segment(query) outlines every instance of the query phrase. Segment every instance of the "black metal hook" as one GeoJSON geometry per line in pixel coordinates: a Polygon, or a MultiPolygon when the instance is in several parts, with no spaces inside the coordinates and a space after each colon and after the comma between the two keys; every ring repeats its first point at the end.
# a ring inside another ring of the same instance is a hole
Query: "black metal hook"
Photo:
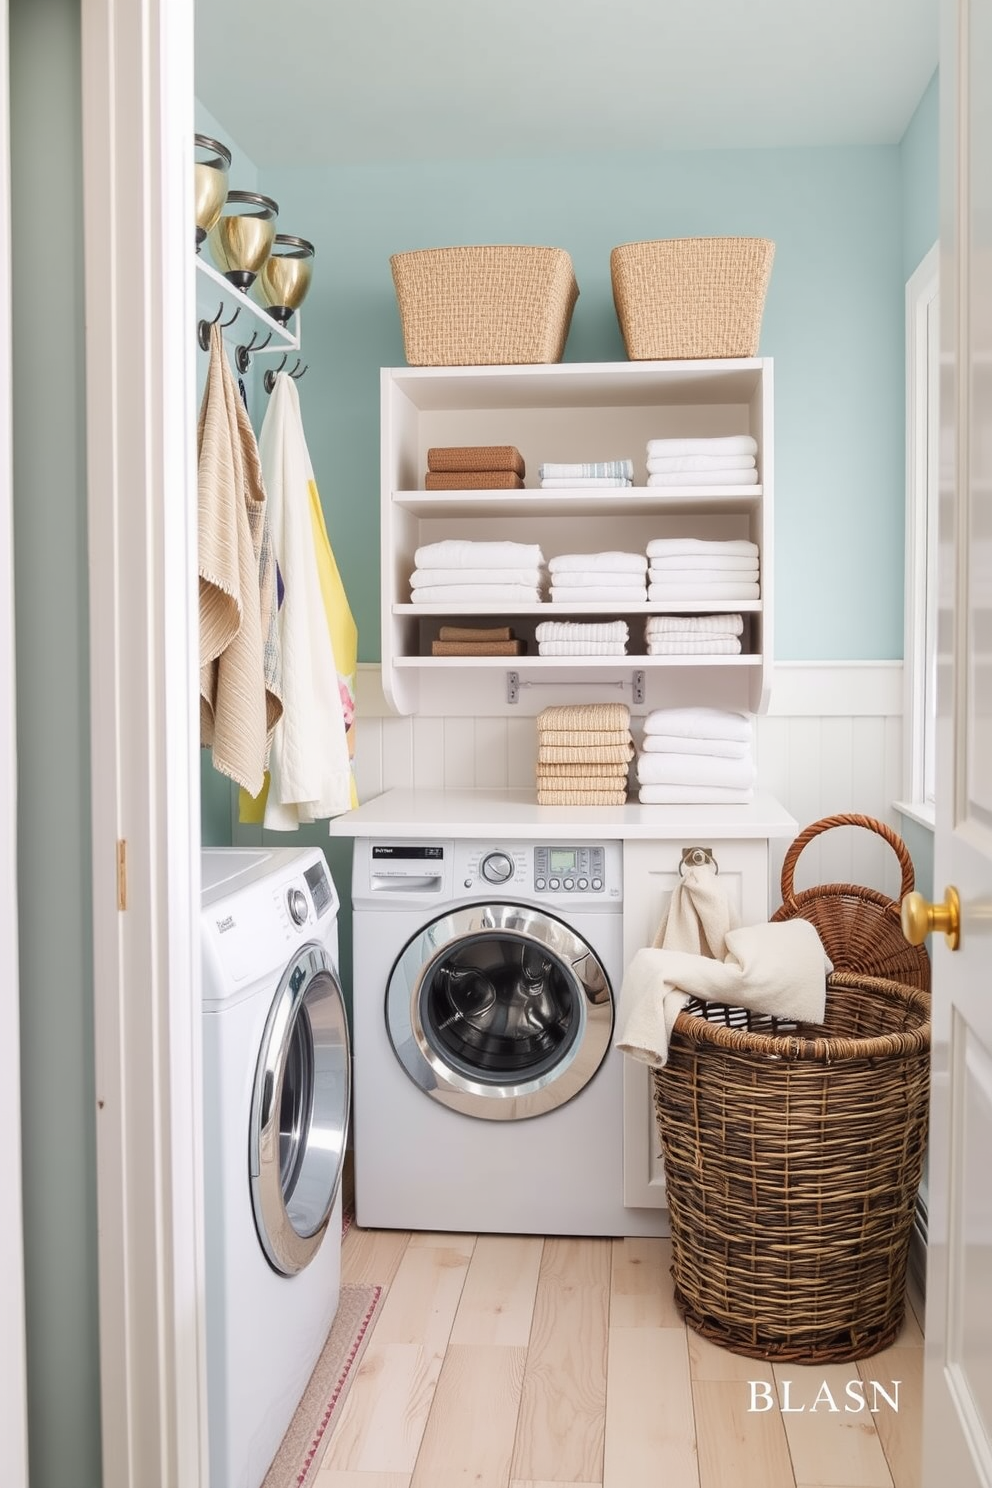
{"type": "Polygon", "coordinates": [[[236,321],[240,312],[240,306],[236,306],[234,314],[229,321],[221,322],[220,318],[224,311],[224,304],[222,301],[218,311],[211,320],[201,319],[198,324],[197,333],[198,343],[201,349],[205,351],[209,349],[211,328],[216,324],[220,323],[220,329],[226,329],[236,321]]]}
{"type": "Polygon", "coordinates": [[[250,342],[237,346],[235,356],[238,371],[243,374],[248,371],[251,363],[251,352],[263,350],[272,339],[273,333],[271,329],[265,341],[256,344],[258,332],[253,330],[250,342]]]}
{"type": "Polygon", "coordinates": [[[274,388],[276,375],[284,369],[288,358],[288,353],[285,353],[278,368],[266,372],[263,381],[263,385],[267,393],[271,394],[274,388]]]}
{"type": "MultiPolygon", "coordinates": [[[[295,367],[289,374],[294,380],[300,380],[308,369],[308,364],[305,364],[298,372],[295,367]]],[[[299,359],[297,362],[297,368],[299,365],[299,359]]]]}

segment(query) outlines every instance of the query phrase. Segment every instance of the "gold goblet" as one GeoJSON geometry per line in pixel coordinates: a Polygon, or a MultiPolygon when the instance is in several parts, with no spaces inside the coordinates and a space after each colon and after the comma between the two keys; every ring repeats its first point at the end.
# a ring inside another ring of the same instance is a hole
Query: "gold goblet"
{"type": "Polygon", "coordinates": [[[195,163],[194,168],[195,190],[196,250],[198,254],[203,241],[220,216],[228,192],[228,174],[231,163],[231,153],[223,144],[205,135],[196,134],[194,138],[195,150],[195,163]]]}
{"type": "Polygon", "coordinates": [[[243,292],[248,290],[271,252],[279,209],[275,200],[258,193],[234,189],[227,193],[225,209],[207,236],[212,256],[217,266],[228,280],[243,292]]]}
{"type": "Polygon", "coordinates": [[[303,238],[286,234],[276,234],[272,251],[260,270],[254,286],[256,296],[267,309],[267,313],[283,327],[287,325],[293,313],[302,303],[309,289],[312,278],[314,246],[303,238]]]}

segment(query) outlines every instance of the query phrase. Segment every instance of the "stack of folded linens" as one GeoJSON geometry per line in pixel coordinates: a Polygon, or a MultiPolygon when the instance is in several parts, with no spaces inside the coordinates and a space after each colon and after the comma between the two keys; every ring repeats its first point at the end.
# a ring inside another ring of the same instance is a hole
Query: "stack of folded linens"
{"type": "Polygon", "coordinates": [[[631,459],[624,458],[595,462],[553,462],[543,464],[538,468],[541,488],[559,489],[629,487],[633,482],[633,463],[631,459]]]}
{"type": "Polygon", "coordinates": [[[642,604],[646,598],[646,576],[648,560],[645,554],[610,551],[593,553],[557,555],[549,560],[550,596],[552,602],[574,606],[605,603],[621,606],[625,604],[642,604]]]}
{"type": "Polygon", "coordinates": [[[746,539],[714,540],[687,538],[657,538],[648,542],[646,551],[649,560],[647,597],[649,602],[742,600],[759,598],[759,550],[757,544],[746,539]]]}
{"type": "Polygon", "coordinates": [[[525,464],[519,450],[512,446],[472,446],[468,447],[433,447],[428,450],[425,490],[506,489],[520,489],[524,486],[525,464]]]}
{"type": "Polygon", "coordinates": [[[432,656],[508,656],[525,654],[526,643],[515,636],[511,627],[478,627],[443,625],[439,627],[438,638],[432,642],[432,656]]]}
{"type": "Polygon", "coordinates": [[[669,655],[736,655],[742,651],[743,616],[738,613],[713,613],[695,616],[655,615],[648,617],[645,626],[645,649],[648,656],[669,655]]]}
{"type": "Polygon", "coordinates": [[[647,445],[647,483],[649,487],[666,487],[755,485],[758,479],[756,464],[757,442],[750,434],[715,438],[695,438],[651,439],[647,445]]]}
{"type": "Polygon", "coordinates": [[[747,715],[711,707],[700,706],[654,710],[647,716],[635,767],[639,788],[639,801],[648,804],[700,804],[745,803],[753,800],[755,772],[752,749],[752,722],[747,715]]]}
{"type": "Polygon", "coordinates": [[[539,656],[606,656],[627,654],[628,626],[625,621],[599,622],[583,622],[547,621],[537,625],[535,633],[539,656]]]}
{"type": "Polygon", "coordinates": [[[487,542],[462,539],[446,539],[417,549],[415,556],[416,569],[411,576],[411,601],[416,604],[444,605],[451,609],[474,605],[513,605],[540,602],[544,567],[543,556],[539,545],[500,541],[487,542]]]}
{"type": "Polygon", "coordinates": [[[630,709],[623,703],[553,706],[538,714],[538,749],[536,775],[538,804],[579,806],[586,805],[620,805],[626,803],[628,768],[634,752],[630,731],[630,709]]]}

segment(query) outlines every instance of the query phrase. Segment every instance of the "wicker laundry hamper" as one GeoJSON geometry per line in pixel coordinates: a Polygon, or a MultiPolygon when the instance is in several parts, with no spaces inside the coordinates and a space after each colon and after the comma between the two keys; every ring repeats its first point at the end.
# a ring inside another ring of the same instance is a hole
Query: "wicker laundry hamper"
{"type": "Polygon", "coordinates": [[[822,818],[804,829],[792,843],[784,858],[781,879],[782,904],[771,917],[774,922],[801,916],[813,923],[836,971],[853,970],[895,980],[928,992],[930,987],[930,962],[926,947],[910,945],[902,931],[900,917],[901,900],[914,889],[914,870],[906,845],[898,834],[884,822],[861,814],[839,814],[822,818]],[[833,883],[796,892],[794,886],[795,869],[802,850],[820,834],[841,827],[859,827],[881,837],[891,847],[897,858],[902,876],[898,902],[874,889],[845,883],[833,883]]]}
{"type": "Polygon", "coordinates": [[[569,253],[559,248],[517,245],[482,245],[408,251],[391,256],[390,263],[401,320],[406,360],[412,366],[495,365],[553,363],[562,359],[573,310],[579,293],[569,253]]]}
{"type": "Polygon", "coordinates": [[[768,239],[739,237],[699,237],[633,242],[615,247],[611,253],[611,276],[615,307],[629,360],[754,357],[758,352],[764,303],[776,246],[768,239]]]}
{"type": "Polygon", "coordinates": [[[863,1358],[893,1343],[904,1320],[907,1262],[927,1135],[930,1035],[928,994],[902,983],[851,971],[829,976],[823,1025],[793,1025],[742,1009],[692,1001],[675,1019],[666,1066],[654,1072],[654,1100],[664,1161],[671,1226],[675,1301],[688,1327],[732,1352],[754,1358],[816,1364],[863,1358]]]}

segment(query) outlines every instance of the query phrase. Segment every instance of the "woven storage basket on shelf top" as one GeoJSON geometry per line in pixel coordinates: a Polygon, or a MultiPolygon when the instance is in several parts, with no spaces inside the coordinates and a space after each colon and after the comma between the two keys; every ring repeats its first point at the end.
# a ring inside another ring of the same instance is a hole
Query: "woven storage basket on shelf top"
{"type": "Polygon", "coordinates": [[[558,248],[510,245],[484,245],[408,251],[391,256],[390,262],[402,324],[406,360],[411,366],[498,365],[548,363],[561,361],[575,303],[579,292],[569,254],[558,248]]]}
{"type": "Polygon", "coordinates": [[[908,1254],[927,1136],[930,1034],[928,994],[890,980],[837,972],[828,978],[824,1023],[816,1026],[790,1024],[750,1011],[694,1001],[676,1016],[666,1066],[654,1072],[654,1099],[666,1177],[676,1303],[689,1328],[733,1352],[755,1358],[814,1364],[864,1358],[894,1342],[904,1319],[908,1254]]]}
{"type": "Polygon", "coordinates": [[[815,926],[836,971],[856,971],[891,979],[928,991],[930,987],[930,963],[926,947],[910,945],[902,932],[900,916],[901,901],[914,887],[914,870],[906,845],[896,832],[878,819],[858,814],[842,814],[825,817],[805,828],[790,846],[784,859],[781,877],[782,904],[770,917],[774,922],[801,916],[815,926]],[[871,888],[843,883],[833,883],[796,892],[794,886],[795,869],[801,852],[815,837],[831,829],[849,826],[862,828],[878,835],[893,848],[900,865],[901,883],[898,902],[871,888]]]}
{"type": "Polygon", "coordinates": [[[629,360],[703,359],[757,356],[765,297],[776,246],[768,239],[736,237],[701,237],[635,242],[614,247],[611,254],[611,274],[615,307],[629,360]]]}

